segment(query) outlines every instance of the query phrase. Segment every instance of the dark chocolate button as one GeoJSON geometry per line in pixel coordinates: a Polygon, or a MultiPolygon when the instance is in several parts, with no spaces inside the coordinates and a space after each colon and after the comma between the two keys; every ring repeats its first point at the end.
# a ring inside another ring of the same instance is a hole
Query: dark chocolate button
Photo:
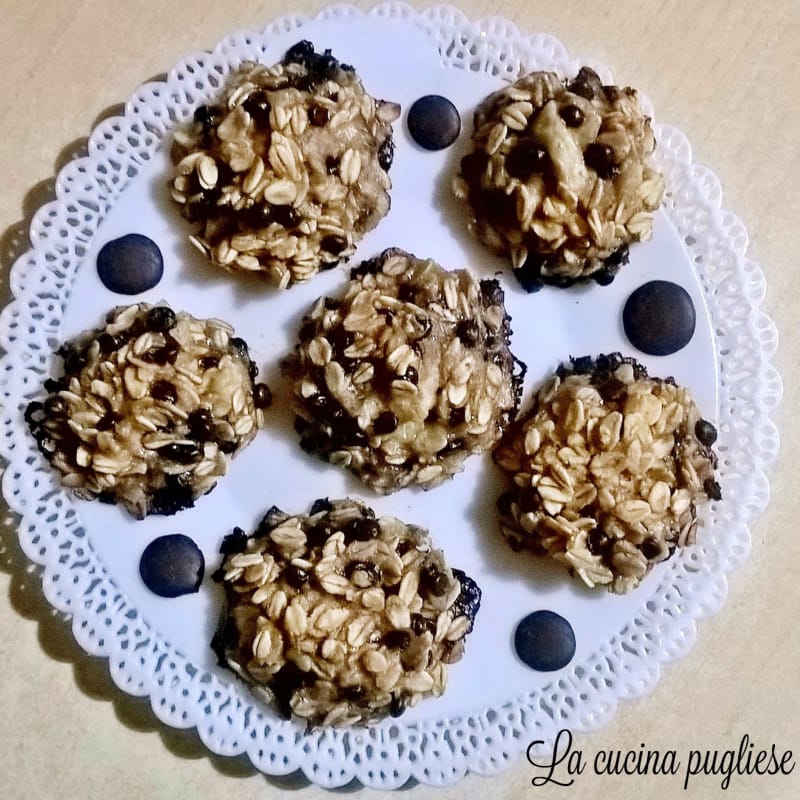
{"type": "Polygon", "coordinates": [[[205,563],[202,552],[191,538],[182,534],[171,534],[157,538],[148,544],[141,556],[139,568],[141,578],[147,587],[157,595],[170,598],[197,592],[203,579],[205,563]]]}
{"type": "Polygon", "coordinates": [[[407,120],[408,130],[415,142],[427,150],[438,150],[446,148],[455,142],[461,130],[461,121],[459,112],[453,103],[446,98],[439,95],[426,95],[415,101],[409,110],[407,120]]]}
{"type": "Polygon", "coordinates": [[[108,289],[119,294],[132,295],[146,291],[156,286],[163,275],[163,257],[158,245],[146,236],[139,234],[129,234],[120,238],[107,242],[98,253],[97,262],[97,271],[101,281],[108,289]]]}
{"type": "Polygon", "coordinates": [[[657,280],[642,285],[632,293],[626,302],[623,311],[623,326],[628,339],[638,349],[645,353],[662,356],[673,354],[687,345],[693,336],[696,322],[696,312],[691,296],[680,286],[669,281],[657,280]]]}
{"type": "Polygon", "coordinates": [[[526,665],[538,671],[554,671],[566,666],[572,659],[576,650],[576,642],[573,628],[565,618],[549,610],[540,610],[530,614],[521,620],[516,629],[514,639],[514,645],[518,656],[526,665]]]}

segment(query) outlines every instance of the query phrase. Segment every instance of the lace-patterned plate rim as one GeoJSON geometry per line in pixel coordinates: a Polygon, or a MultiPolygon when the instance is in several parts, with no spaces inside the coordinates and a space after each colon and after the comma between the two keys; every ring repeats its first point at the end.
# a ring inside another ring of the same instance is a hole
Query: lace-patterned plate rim
{"type": "MultiPolygon", "coordinates": [[[[778,452],[778,435],[770,417],[781,397],[780,378],[770,363],[778,338],[773,324],[759,308],[766,288],[762,272],[746,255],[747,235],[741,221],[721,208],[721,187],[711,171],[692,163],[691,146],[678,129],[658,124],[658,157],[669,182],[665,211],[684,241],[714,322],[720,373],[719,418],[722,483],[729,500],[712,508],[701,543],[671,562],[634,617],[587,660],[563,670],[548,687],[470,716],[408,726],[396,720],[365,730],[315,731],[306,735],[293,723],[276,723],[238,687],[192,665],[140,617],[92,551],[77,512],[39,463],[31,445],[18,436],[23,405],[44,378],[46,355],[58,340],[63,309],[80,259],[109,208],[158,149],[165,132],[189,115],[200,87],[217,86],[226,66],[261,55],[278,32],[300,32],[314,20],[292,15],[275,21],[261,33],[236,33],[224,38],[211,52],[187,56],[170,73],[165,84],[144,84],[128,102],[124,117],[104,121],[91,135],[88,157],[67,165],[57,178],[57,199],[38,211],[31,226],[32,249],[11,270],[12,302],[1,315],[0,342],[5,350],[0,377],[5,407],[0,448],[8,463],[2,486],[9,506],[21,515],[18,538],[31,560],[44,566],[44,593],[55,608],[71,615],[75,638],[88,653],[108,658],[112,677],[123,691],[148,697],[156,715],[171,727],[194,727],[212,752],[231,755],[247,752],[255,767],[270,775],[302,770],[313,782],[333,788],[355,779],[375,788],[396,788],[412,778],[424,783],[449,785],[469,771],[491,775],[509,766],[534,738],[551,742],[562,727],[591,732],[610,720],[619,699],[642,696],[657,683],[661,663],[686,655],[694,641],[695,621],[719,610],[726,596],[726,573],[746,561],[750,544],[748,527],[767,504],[769,489],[765,471],[778,452]],[[77,573],[66,567],[81,564],[77,573]]],[[[510,78],[523,69],[556,68],[566,72],[580,62],[594,65],[605,81],[611,79],[607,68],[590,61],[570,59],[562,45],[547,34],[524,36],[508,21],[492,17],[472,23],[457,9],[440,5],[419,13],[405,4],[385,3],[366,14],[350,6],[334,6],[322,11],[316,20],[389,19],[412,25],[432,38],[445,65],[510,78]]]]}

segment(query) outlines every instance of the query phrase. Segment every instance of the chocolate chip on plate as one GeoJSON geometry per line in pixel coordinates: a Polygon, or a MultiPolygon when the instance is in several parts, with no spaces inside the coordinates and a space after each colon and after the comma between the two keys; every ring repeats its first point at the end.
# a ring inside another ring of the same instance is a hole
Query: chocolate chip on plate
{"type": "Polygon", "coordinates": [[[527,665],[536,671],[555,671],[567,665],[572,659],[576,650],[575,634],[571,625],[565,618],[554,612],[547,610],[538,610],[524,617],[517,626],[514,637],[514,645],[518,656],[527,665]]]}
{"type": "Polygon", "coordinates": [[[163,274],[163,258],[159,247],[154,241],[144,235],[133,233],[107,242],[100,250],[97,257],[97,270],[99,278],[106,288],[119,294],[132,295],[141,293],[155,287],[159,282],[163,274]]]}
{"type": "Polygon", "coordinates": [[[677,284],[662,280],[656,280],[643,284],[630,295],[623,308],[623,324],[626,335],[632,344],[641,351],[648,354],[661,356],[673,354],[687,345],[693,336],[696,323],[696,313],[694,303],[686,290],[677,284]]]}
{"type": "Polygon", "coordinates": [[[169,534],[157,538],[150,542],[142,553],[139,568],[141,578],[147,587],[156,594],[163,597],[172,598],[197,592],[203,578],[205,565],[203,553],[192,539],[182,534],[169,534]]]}
{"type": "Polygon", "coordinates": [[[439,95],[426,95],[416,100],[409,109],[407,120],[408,130],[415,142],[427,150],[441,150],[453,144],[460,134],[461,126],[461,119],[457,107],[448,99],[439,95]]]}

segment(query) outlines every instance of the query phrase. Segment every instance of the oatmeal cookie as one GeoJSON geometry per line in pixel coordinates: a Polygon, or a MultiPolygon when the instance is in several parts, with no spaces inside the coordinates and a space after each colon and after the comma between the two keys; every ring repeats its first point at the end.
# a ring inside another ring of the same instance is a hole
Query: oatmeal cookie
{"type": "Polygon", "coordinates": [[[648,161],[656,146],[649,119],[644,116],[634,89],[603,85],[594,71],[585,67],[568,83],[552,72],[534,72],[486,98],[475,113],[473,151],[463,158],[459,175],[454,179],[453,192],[469,204],[469,226],[474,235],[495,252],[509,256],[516,275],[527,291],[536,291],[545,283],[563,286],[592,279],[608,284],[622,265],[628,261],[628,244],[651,237],[653,211],[659,206],[664,188],[663,177],[648,161]]]}
{"type": "Polygon", "coordinates": [[[461,470],[468,455],[491,449],[517,411],[523,368],[509,350],[510,320],[503,306],[504,296],[496,280],[477,281],[467,270],[447,272],[431,260],[420,259],[393,248],[355,268],[343,295],[337,298],[320,298],[304,319],[297,346],[283,364],[292,385],[302,448],[350,470],[377,492],[386,493],[414,483],[430,489],[461,470]]]}
{"type": "Polygon", "coordinates": [[[42,453],[61,474],[61,483],[83,498],[121,504],[138,519],[150,514],[170,514],[192,506],[196,498],[211,490],[227,468],[228,459],[247,445],[263,422],[263,410],[272,400],[267,385],[253,383],[258,370],[249,357],[246,343],[233,335],[232,327],[216,319],[200,320],[166,306],[141,303],[111,310],[102,329],[91,331],[64,345],[59,351],[64,363],[64,376],[46,381],[47,399],[29,404],[25,417],[42,453]]]}
{"type": "Polygon", "coordinates": [[[427,695],[439,696],[445,689],[448,665],[460,659],[480,603],[481,589],[461,571],[447,566],[441,552],[433,549],[428,532],[391,517],[376,519],[373,511],[355,500],[316,500],[309,513],[291,516],[272,507],[251,537],[238,528],[222,542],[223,564],[214,576],[224,585],[226,600],[218,632],[211,644],[223,664],[243,678],[287,719],[293,713],[312,724],[345,725],[401,713],[427,695]]]}
{"type": "Polygon", "coordinates": [[[170,190],[184,217],[197,225],[191,240],[217,266],[227,270],[261,273],[281,288],[304,281],[353,254],[357,242],[387,214],[390,206],[388,171],[393,157],[392,123],[401,111],[396,104],[375,99],[366,93],[353,68],[336,60],[329,51],[317,54],[310,42],[304,41],[292,47],[281,62],[271,67],[247,62],[230,75],[216,104],[198,107],[192,125],[176,133],[172,154],[176,167],[170,190]]]}
{"type": "Polygon", "coordinates": [[[496,462],[513,478],[514,487],[498,500],[504,534],[513,545],[549,555],[575,571],[588,586],[605,586],[618,594],[634,589],[654,564],[668,559],[675,549],[694,542],[697,523],[697,504],[722,498],[714,475],[717,459],[711,447],[717,436],[714,426],[702,418],[689,392],[670,379],[651,378],[637,361],[614,354],[571,359],[538,391],[532,411],[509,432],[495,453],[496,462]]]}

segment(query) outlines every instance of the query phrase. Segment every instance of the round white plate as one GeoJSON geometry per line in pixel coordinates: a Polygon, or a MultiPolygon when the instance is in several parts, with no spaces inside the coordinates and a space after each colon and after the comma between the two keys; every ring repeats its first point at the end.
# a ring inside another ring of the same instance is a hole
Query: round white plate
{"type": "Polygon", "coordinates": [[[509,764],[535,739],[553,740],[560,729],[591,730],[609,720],[620,698],[642,695],[656,683],[661,663],[686,654],[694,640],[694,620],[719,609],[726,593],[725,573],[748,558],[749,524],[767,503],[768,485],[762,470],[777,455],[777,432],[768,417],[780,398],[780,380],[769,362],[777,342],[774,326],[758,309],[765,288],[762,273],[745,255],[747,236],[739,220],[720,209],[720,186],[711,172],[693,164],[687,139],[674,128],[656,124],[658,162],[668,181],[664,207],[656,215],[653,240],[631,248],[631,259],[612,285],[523,293],[503,262],[487,254],[466,232],[462,209],[449,196],[450,177],[466,146],[474,107],[481,98],[523,72],[543,68],[571,75],[587,62],[609,83],[612,75],[601,64],[571,58],[549,35],[522,36],[510,23],[493,18],[472,24],[452,7],[436,7],[421,13],[393,2],[364,14],[348,6],[334,6],[315,18],[285,17],[260,32],[234,32],[209,52],[189,55],[160,83],[145,84],[129,99],[124,116],[106,120],[91,135],[88,156],[66,166],[57,180],[57,199],[38,211],[31,228],[32,249],[13,267],[12,302],[1,317],[2,452],[9,463],[2,486],[9,505],[21,515],[19,538],[30,559],[44,566],[44,590],[53,606],[72,615],[74,635],[87,652],[108,658],[113,679],[127,693],[149,696],[154,711],[168,726],[195,727],[209,748],[220,755],[247,752],[255,766],[270,775],[300,770],[320,785],[337,786],[356,778],[366,785],[393,789],[412,777],[434,785],[453,782],[469,770],[492,774],[509,764]],[[528,366],[524,399],[559,362],[573,356],[618,350],[639,358],[657,377],[671,375],[692,389],[705,417],[717,422],[723,501],[703,508],[698,543],[655,569],[637,590],[624,597],[588,590],[549,562],[512,553],[500,537],[494,507],[502,482],[489,457],[471,457],[464,473],[433,491],[406,490],[379,498],[346,474],[300,451],[277,362],[292,346],[301,316],[317,296],[338,292],[348,275],[342,267],[280,294],[260,282],[216,273],[203,263],[167,194],[169,134],[217,91],[224,74],[244,60],[276,61],[301,37],[355,66],[370,94],[408,106],[422,94],[449,96],[462,113],[463,134],[453,147],[433,154],[412,143],[402,118],[396,124],[391,213],[359,246],[355,262],[395,245],[453,268],[468,267],[481,277],[500,275],[514,331],[512,349],[528,366]],[[446,694],[371,728],[306,731],[300,723],[281,721],[217,664],[209,647],[221,597],[211,578],[221,539],[236,525],[250,530],[270,505],[300,513],[320,496],[362,498],[377,511],[429,528],[451,564],[465,570],[483,589],[483,602],[463,660],[452,667],[446,694]],[[157,287],[131,300],[168,302],[195,315],[225,318],[246,341],[276,399],[266,428],[238,458],[213,492],[176,516],[133,520],[117,507],[78,501],[63,491],[26,430],[21,414],[55,364],[52,353],[63,340],[100,323],[108,308],[131,301],[105,289],[96,277],[96,252],[109,240],[133,231],[154,238],[165,256],[165,275],[157,287]],[[698,327],[690,345],[670,357],[645,357],[626,342],[621,325],[621,306],[634,287],[659,277],[684,285],[698,308],[698,327]],[[199,594],[164,600],[147,591],[138,575],[139,556],[154,537],[177,531],[191,536],[204,552],[208,570],[199,594]],[[515,657],[513,628],[526,613],[546,607],[568,618],[575,630],[578,650],[570,665],[555,673],[536,673],[515,657]]]}

